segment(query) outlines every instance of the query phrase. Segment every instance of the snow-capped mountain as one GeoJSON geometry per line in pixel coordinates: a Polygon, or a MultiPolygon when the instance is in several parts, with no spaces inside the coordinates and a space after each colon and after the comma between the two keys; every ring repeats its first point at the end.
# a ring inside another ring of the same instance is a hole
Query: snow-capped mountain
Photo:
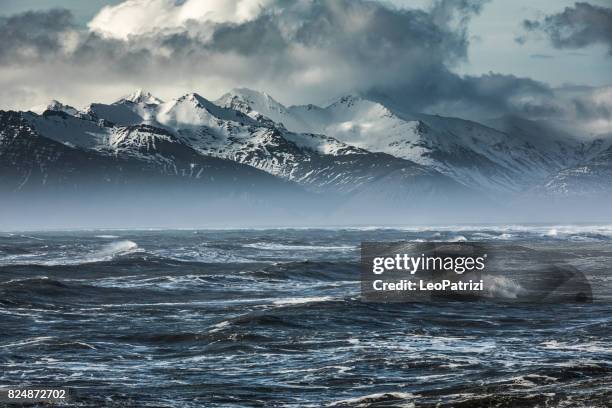
{"type": "MultiPolygon", "coordinates": [[[[290,132],[282,125],[260,115],[247,114],[230,106],[214,104],[196,93],[191,93],[165,103],[147,93],[122,98],[113,104],[90,104],[83,113],[73,117],[47,113],[41,117],[32,116],[31,120],[44,133],[55,140],[96,151],[135,156],[142,160],[154,160],[167,165],[168,159],[158,152],[153,152],[150,146],[165,145],[164,151],[168,151],[170,146],[185,146],[196,151],[203,156],[227,159],[254,167],[286,180],[298,183],[311,191],[320,192],[348,193],[353,192],[389,173],[402,169],[412,169],[420,166],[414,163],[385,154],[373,153],[339,141],[335,138],[319,134],[290,132]],[[74,132],[58,131],[68,128],[74,132]]],[[[444,180],[444,176],[431,169],[423,168],[414,174],[416,183],[419,174],[429,173],[444,180]]],[[[272,99],[268,97],[269,105],[273,105],[272,99]]]]}
{"type": "Polygon", "coordinates": [[[219,106],[236,110],[244,113],[253,119],[259,121],[271,120],[277,124],[281,124],[288,129],[297,132],[307,132],[312,130],[312,126],[303,121],[286,107],[267,94],[244,88],[233,89],[214,102],[219,106]]]}
{"type": "Polygon", "coordinates": [[[512,117],[501,118],[482,124],[456,118],[399,112],[379,102],[356,96],[345,96],[326,107],[311,105],[286,107],[267,94],[237,88],[213,102],[193,92],[166,102],[141,89],[110,104],[92,103],[80,111],[56,101],[46,106],[43,112],[1,112],[0,134],[3,188],[13,191],[50,185],[78,185],[85,174],[90,183],[128,184],[163,179],[165,183],[188,183],[195,186],[228,184],[238,191],[255,191],[270,187],[287,192],[307,191],[328,201],[343,202],[350,206],[444,202],[450,205],[457,200],[480,200],[500,192],[507,198],[511,193],[530,191],[576,191],[585,184],[584,173],[598,185],[608,186],[611,138],[585,142],[545,124],[512,117]]]}
{"type": "Polygon", "coordinates": [[[73,107],[69,105],[65,105],[60,102],[56,100],[51,100],[48,104],[34,107],[29,110],[41,114],[45,111],[49,110],[52,111],[59,111],[64,112],[70,115],[78,115],[78,110],[73,107]]]}
{"type": "Polygon", "coordinates": [[[240,193],[249,192],[257,195],[260,189],[276,188],[296,192],[295,188],[280,180],[254,168],[227,160],[202,155],[181,143],[171,134],[166,131],[146,125],[123,127],[106,127],[98,123],[76,118],[61,111],[47,111],[40,117],[27,113],[0,111],[0,190],[7,192],[34,191],[40,189],[86,191],[109,187],[128,187],[157,186],[166,184],[190,186],[197,190],[220,190],[240,193]],[[59,122],[66,126],[64,134],[69,141],[60,142],[59,122]],[[85,139],[89,133],[91,140],[85,139]]]}
{"type": "Polygon", "coordinates": [[[150,92],[140,89],[139,89],[119,99],[118,103],[128,103],[130,102],[135,104],[154,105],[158,105],[164,102],[162,100],[154,96],[150,92]]]}
{"type": "Polygon", "coordinates": [[[463,119],[399,112],[390,108],[379,102],[351,95],[340,98],[335,102],[324,108],[313,105],[285,107],[267,95],[244,89],[235,89],[217,101],[220,105],[239,110],[253,118],[260,121],[270,120],[281,123],[288,129],[298,132],[308,132],[324,134],[353,146],[374,152],[382,152],[432,168],[469,187],[497,193],[518,192],[536,184],[552,173],[584,161],[602,149],[597,142],[582,142],[563,132],[553,130],[535,122],[510,117],[492,121],[487,126],[463,119]]]}

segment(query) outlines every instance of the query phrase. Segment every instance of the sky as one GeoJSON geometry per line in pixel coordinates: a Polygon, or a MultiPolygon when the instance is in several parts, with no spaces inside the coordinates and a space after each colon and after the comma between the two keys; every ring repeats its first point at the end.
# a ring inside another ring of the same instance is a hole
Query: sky
{"type": "Polygon", "coordinates": [[[479,119],[504,114],[515,114],[535,119],[555,119],[578,121],[597,133],[612,131],[612,0],[577,2],[562,0],[239,0],[0,0],[0,109],[27,109],[54,99],[80,107],[94,101],[110,102],[137,88],[145,88],[165,100],[195,91],[212,100],[234,87],[247,87],[266,91],[285,104],[320,103],[351,92],[392,101],[404,109],[479,119]]]}
{"type": "MultiPolygon", "coordinates": [[[[534,36],[522,45],[515,39],[525,34],[521,23],[526,19],[534,19],[559,12],[574,5],[576,1],[566,0],[496,0],[486,3],[480,14],[474,17],[470,23],[469,28],[471,39],[467,61],[459,68],[460,72],[478,75],[490,71],[532,78],[556,86],[561,86],[565,84],[579,84],[599,86],[612,84],[612,60],[606,52],[606,46],[602,44],[595,44],[579,49],[556,49],[543,37],[534,36]]],[[[394,0],[395,5],[407,7],[417,5],[424,8],[430,2],[426,0],[394,0]]],[[[593,5],[612,7],[612,0],[589,1],[593,5]]]]}

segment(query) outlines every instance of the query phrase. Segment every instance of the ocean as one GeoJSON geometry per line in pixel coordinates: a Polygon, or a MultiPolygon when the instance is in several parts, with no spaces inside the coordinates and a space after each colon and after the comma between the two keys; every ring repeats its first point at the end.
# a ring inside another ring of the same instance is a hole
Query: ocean
{"type": "Polygon", "coordinates": [[[96,407],[476,407],[607,407],[612,399],[612,226],[460,226],[456,227],[322,229],[81,231],[0,233],[0,387],[68,387],[72,392],[71,406],[96,407]],[[363,302],[360,297],[360,244],[364,241],[445,241],[494,242],[549,251],[582,272],[592,287],[592,302],[516,302],[510,290],[472,301],[442,299],[438,301],[388,304],[363,302]]]}

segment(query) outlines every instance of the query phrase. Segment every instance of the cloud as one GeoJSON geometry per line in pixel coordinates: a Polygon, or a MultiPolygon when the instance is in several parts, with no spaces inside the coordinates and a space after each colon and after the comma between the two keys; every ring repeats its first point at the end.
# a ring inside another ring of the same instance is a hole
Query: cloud
{"type": "MultiPolygon", "coordinates": [[[[524,20],[523,27],[529,32],[536,32],[543,33],[550,41],[554,47],[561,49],[577,49],[596,44],[602,44],[608,47],[608,52],[612,57],[612,8],[593,5],[585,2],[578,2],[572,7],[566,7],[562,12],[546,16],[540,20],[524,20]]],[[[521,37],[521,43],[527,38],[521,37]]]]}
{"type": "Polygon", "coordinates": [[[391,100],[406,110],[434,112],[478,119],[508,113],[537,117],[561,115],[569,109],[557,101],[553,90],[545,84],[530,79],[494,73],[478,76],[462,76],[455,73],[457,66],[467,59],[470,38],[468,30],[470,19],[482,10],[485,0],[436,0],[429,9],[398,8],[383,2],[360,0],[128,0],[117,5],[103,8],[83,30],[75,27],[70,13],[64,10],[20,14],[0,20],[0,33],[5,40],[0,45],[0,109],[7,106],[25,108],[56,98],[77,106],[94,101],[110,101],[136,87],[149,89],[163,98],[171,98],[187,92],[199,92],[208,97],[215,97],[234,87],[243,86],[266,91],[286,103],[317,103],[347,93],[361,93],[391,100]]]}
{"type": "Polygon", "coordinates": [[[92,30],[112,38],[126,39],[130,36],[149,34],[165,30],[181,29],[188,21],[197,21],[242,23],[251,19],[259,14],[273,0],[186,0],[179,2],[175,0],[128,0],[118,5],[104,7],[92,20],[88,25],[92,30]]]}
{"type": "MultiPolygon", "coordinates": [[[[122,83],[151,88],[174,88],[176,92],[195,90],[213,96],[237,85],[263,89],[288,102],[315,102],[349,92],[361,92],[419,80],[428,71],[446,71],[465,59],[469,45],[466,25],[472,15],[478,12],[483,4],[482,0],[436,1],[430,10],[396,8],[379,2],[360,0],[222,0],[216,1],[128,0],[120,4],[103,8],[89,24],[89,30],[76,31],[68,11],[58,11],[20,14],[0,23],[0,30],[4,30],[6,57],[0,63],[0,72],[19,66],[28,66],[22,75],[11,74],[42,96],[50,93],[54,87],[91,88],[89,97],[106,84],[115,87],[122,83]],[[28,32],[31,27],[41,33],[33,40],[28,32]],[[47,83],[49,70],[54,70],[53,83],[47,83]],[[17,24],[27,27],[20,31],[10,29],[17,24]],[[29,52],[26,43],[35,48],[35,52],[29,52]]],[[[11,92],[12,82],[2,93],[11,92]]]]}
{"type": "Polygon", "coordinates": [[[60,54],[74,50],[78,35],[75,29],[72,15],[68,10],[55,10],[41,12],[32,11],[9,17],[0,17],[0,38],[4,39],[0,43],[0,64],[19,63],[27,61],[43,59],[49,57],[55,57],[60,54]]]}

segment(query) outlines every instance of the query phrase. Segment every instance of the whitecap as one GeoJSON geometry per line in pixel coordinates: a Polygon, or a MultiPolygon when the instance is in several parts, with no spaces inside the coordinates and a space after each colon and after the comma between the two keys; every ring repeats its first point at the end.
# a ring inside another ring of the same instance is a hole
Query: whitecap
{"type": "Polygon", "coordinates": [[[273,251],[295,250],[316,251],[314,250],[325,251],[348,250],[356,249],[356,246],[352,245],[329,246],[313,245],[291,245],[272,243],[260,242],[256,242],[258,243],[245,244],[244,247],[258,249],[273,251]]]}
{"type": "Polygon", "coordinates": [[[123,241],[118,241],[111,243],[107,245],[96,253],[97,255],[105,257],[128,253],[133,252],[139,248],[135,242],[128,240],[121,240],[123,241]]]}
{"type": "Polygon", "coordinates": [[[222,330],[230,325],[229,321],[228,321],[225,320],[218,323],[211,326],[210,325],[209,333],[214,333],[222,330]]]}
{"type": "Polygon", "coordinates": [[[347,405],[348,406],[364,407],[371,406],[374,404],[388,402],[393,402],[393,406],[398,407],[411,408],[415,407],[415,403],[413,401],[415,397],[414,394],[402,392],[389,392],[385,393],[381,393],[369,394],[364,396],[340,400],[331,403],[326,406],[330,407],[347,405]]]}
{"type": "Polygon", "coordinates": [[[291,298],[283,298],[275,300],[272,304],[279,305],[292,305],[301,304],[314,303],[330,301],[334,300],[334,298],[330,296],[321,296],[317,297],[313,297],[291,298]]]}
{"type": "Polygon", "coordinates": [[[590,352],[608,352],[610,348],[605,345],[597,342],[589,342],[573,344],[565,343],[554,340],[551,340],[540,343],[541,346],[546,349],[559,350],[575,351],[590,352]]]}
{"type": "Polygon", "coordinates": [[[139,246],[135,242],[128,240],[123,240],[110,243],[104,246],[100,249],[84,256],[77,256],[72,258],[55,260],[42,262],[40,264],[49,266],[66,265],[78,265],[86,263],[92,263],[109,261],[113,259],[117,256],[125,255],[136,252],[140,250],[139,246]]]}
{"type": "Polygon", "coordinates": [[[520,284],[511,279],[501,276],[485,275],[483,278],[483,283],[485,296],[493,298],[515,299],[524,294],[526,291],[520,284]]]}
{"type": "Polygon", "coordinates": [[[28,345],[44,343],[49,341],[50,340],[54,338],[50,336],[38,336],[40,337],[35,337],[20,341],[12,343],[4,344],[0,344],[0,348],[7,348],[24,346],[28,345]]]}

